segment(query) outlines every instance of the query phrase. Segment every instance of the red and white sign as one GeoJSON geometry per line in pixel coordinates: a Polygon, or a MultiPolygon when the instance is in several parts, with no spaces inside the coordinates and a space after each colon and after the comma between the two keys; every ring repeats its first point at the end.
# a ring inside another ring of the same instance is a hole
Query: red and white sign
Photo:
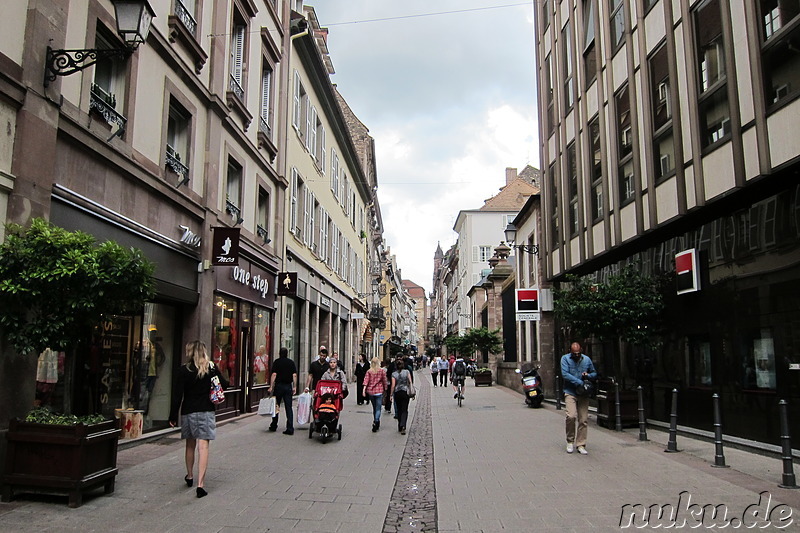
{"type": "Polygon", "coordinates": [[[534,288],[516,289],[516,321],[536,321],[540,319],[539,298],[538,287],[534,288]]]}
{"type": "Polygon", "coordinates": [[[698,253],[696,249],[690,249],[679,253],[675,257],[677,294],[682,294],[690,292],[695,292],[700,290],[700,281],[699,270],[698,253]]]}

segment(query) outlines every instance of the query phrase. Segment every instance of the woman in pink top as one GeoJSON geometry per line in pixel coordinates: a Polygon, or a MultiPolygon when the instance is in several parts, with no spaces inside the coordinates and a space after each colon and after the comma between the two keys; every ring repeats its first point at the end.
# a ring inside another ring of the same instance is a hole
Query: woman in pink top
{"type": "Polygon", "coordinates": [[[379,431],[383,397],[387,384],[387,380],[385,370],[380,367],[380,361],[378,357],[373,357],[370,364],[370,368],[366,373],[364,377],[363,388],[363,395],[371,401],[374,413],[374,419],[372,429],[373,433],[379,431]]]}

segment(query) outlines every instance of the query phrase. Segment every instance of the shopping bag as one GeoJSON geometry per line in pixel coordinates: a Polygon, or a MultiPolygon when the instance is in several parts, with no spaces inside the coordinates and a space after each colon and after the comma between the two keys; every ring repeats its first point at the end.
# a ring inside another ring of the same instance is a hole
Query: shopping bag
{"type": "Polygon", "coordinates": [[[297,425],[304,425],[309,422],[310,418],[312,399],[312,394],[305,392],[298,396],[297,409],[297,425]]]}
{"type": "Polygon", "coordinates": [[[218,376],[215,375],[211,377],[211,383],[209,395],[209,398],[213,404],[217,405],[225,401],[225,396],[218,376]]]}
{"type": "Polygon", "coordinates": [[[265,416],[274,416],[276,413],[276,402],[275,398],[270,396],[261,399],[259,403],[258,410],[258,415],[265,416]]]}

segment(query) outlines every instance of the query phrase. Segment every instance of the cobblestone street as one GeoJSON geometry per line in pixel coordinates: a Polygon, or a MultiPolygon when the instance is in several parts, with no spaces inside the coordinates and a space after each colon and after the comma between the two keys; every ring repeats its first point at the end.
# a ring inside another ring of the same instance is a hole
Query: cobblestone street
{"type": "Polygon", "coordinates": [[[729,469],[712,469],[714,445],[680,438],[678,454],[664,454],[665,435],[651,430],[649,442],[638,442],[638,429],[619,433],[599,428],[591,416],[587,457],[564,452],[562,412],[549,405],[539,411],[526,408],[519,394],[503,387],[475,387],[468,381],[464,406],[458,409],[449,387],[431,387],[423,371],[417,400],[412,401],[408,435],[398,434],[395,421],[384,410],[380,432],[371,433],[371,408],[348,401],[341,418],[344,429],[342,440],[324,442],[300,429],[292,436],[266,432],[267,421],[253,415],[222,424],[212,445],[206,497],[200,500],[183,483],[183,445],[174,434],[153,443],[122,447],[119,454],[120,472],[113,495],[91,494],[80,509],[68,509],[65,497],[25,495],[0,506],[0,530],[12,532],[211,532],[324,531],[363,532],[448,531],[489,532],[507,530],[547,532],[618,531],[624,505],[678,505],[682,493],[690,495],[694,504],[725,505],[729,517],[739,517],[767,491],[771,497],[770,510],[785,502],[793,522],[784,531],[799,531],[800,492],[778,488],[782,469],[779,459],[726,448],[729,469]]]}

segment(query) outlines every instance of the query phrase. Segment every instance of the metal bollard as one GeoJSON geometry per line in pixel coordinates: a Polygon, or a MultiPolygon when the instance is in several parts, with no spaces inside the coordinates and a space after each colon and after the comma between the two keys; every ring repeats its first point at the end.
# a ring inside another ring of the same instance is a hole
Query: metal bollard
{"type": "Polygon", "coordinates": [[[715,461],[713,467],[725,468],[729,467],[725,463],[722,438],[722,431],[721,416],[719,402],[719,395],[715,393],[712,397],[714,409],[715,448],[715,461]]]}
{"type": "Polygon", "coordinates": [[[672,394],[672,402],[670,420],[669,440],[665,452],[671,453],[678,452],[676,439],[677,431],[677,389],[673,389],[672,394]]]}
{"type": "Polygon", "coordinates": [[[615,391],[615,431],[622,431],[622,425],[621,410],[619,392],[619,386],[618,382],[614,379],[615,391]]]}
{"type": "Polygon", "coordinates": [[[561,382],[561,376],[557,374],[555,378],[556,380],[556,410],[561,410],[562,408],[561,397],[562,399],[562,392],[560,384],[561,382]]]}
{"type": "Polygon", "coordinates": [[[639,441],[646,441],[648,440],[646,428],[646,422],[644,410],[643,390],[641,386],[637,386],[638,402],[639,426],[639,441]]]}
{"type": "Polygon", "coordinates": [[[779,401],[779,407],[781,426],[781,432],[782,454],[783,467],[782,482],[778,487],[792,489],[798,489],[793,468],[793,461],[791,445],[791,440],[788,421],[788,412],[787,402],[783,399],[779,401]]]}

